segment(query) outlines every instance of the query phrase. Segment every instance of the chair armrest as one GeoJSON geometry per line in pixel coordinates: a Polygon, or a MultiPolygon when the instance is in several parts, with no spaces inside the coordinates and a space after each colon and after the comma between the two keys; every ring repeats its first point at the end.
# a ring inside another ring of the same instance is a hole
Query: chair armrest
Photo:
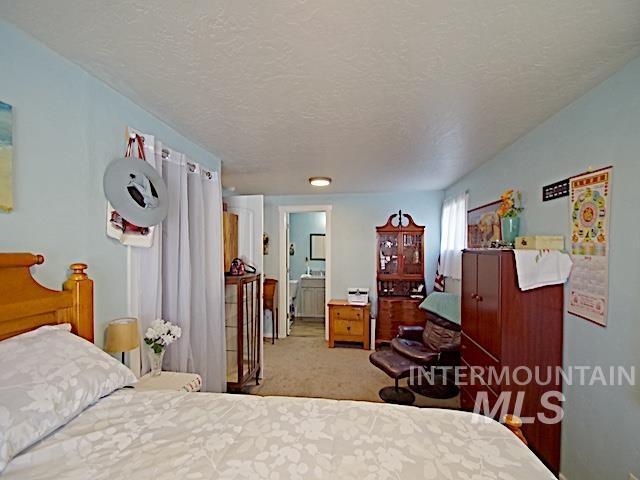
{"type": "Polygon", "coordinates": [[[446,352],[451,353],[456,353],[460,351],[460,345],[458,344],[453,343],[449,343],[441,346],[438,350],[442,353],[446,352]]]}
{"type": "Polygon", "coordinates": [[[398,337],[409,340],[418,341],[418,342],[422,341],[422,336],[424,331],[424,327],[412,325],[408,325],[404,326],[400,325],[398,329],[398,337]]]}

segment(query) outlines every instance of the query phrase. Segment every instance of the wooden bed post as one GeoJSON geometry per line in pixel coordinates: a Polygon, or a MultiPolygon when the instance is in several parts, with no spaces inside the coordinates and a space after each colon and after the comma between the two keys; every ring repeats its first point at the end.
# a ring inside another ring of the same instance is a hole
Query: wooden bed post
{"type": "Polygon", "coordinates": [[[67,280],[63,285],[63,289],[72,293],[73,299],[73,316],[75,321],[72,324],[72,329],[74,333],[92,342],[94,338],[93,311],[93,281],[89,278],[85,272],[87,265],[83,263],[75,263],[70,266],[72,272],[67,280]]]}
{"type": "Polygon", "coordinates": [[[513,415],[505,415],[503,420],[506,427],[520,439],[524,444],[528,446],[528,443],[524,435],[521,430],[523,423],[521,419],[517,416],[513,415]]]}

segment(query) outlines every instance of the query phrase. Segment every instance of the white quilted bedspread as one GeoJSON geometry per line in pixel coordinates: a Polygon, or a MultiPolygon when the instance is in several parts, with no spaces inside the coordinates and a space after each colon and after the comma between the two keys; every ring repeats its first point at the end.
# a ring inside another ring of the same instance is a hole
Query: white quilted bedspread
{"type": "Polygon", "coordinates": [[[497,423],[469,413],[359,402],[218,394],[141,391],[125,389],[104,398],[62,428],[11,461],[1,478],[5,480],[24,479],[67,479],[90,480],[138,479],[168,480],[173,479],[379,479],[550,480],[554,478],[531,452],[505,428],[497,423]]]}

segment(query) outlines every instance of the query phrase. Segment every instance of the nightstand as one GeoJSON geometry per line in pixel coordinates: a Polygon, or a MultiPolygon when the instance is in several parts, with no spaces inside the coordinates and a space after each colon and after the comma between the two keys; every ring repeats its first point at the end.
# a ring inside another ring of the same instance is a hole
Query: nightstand
{"type": "Polygon", "coordinates": [[[368,350],[370,345],[370,304],[362,305],[350,304],[345,300],[334,300],[329,301],[329,340],[328,344],[329,348],[334,348],[336,342],[358,342],[362,344],[364,349],[368,350]]]}
{"type": "Polygon", "coordinates": [[[149,373],[140,378],[137,383],[132,387],[139,390],[169,390],[187,392],[199,392],[202,384],[202,379],[198,374],[192,373],[186,373],[162,371],[159,376],[153,376],[149,373]]]}

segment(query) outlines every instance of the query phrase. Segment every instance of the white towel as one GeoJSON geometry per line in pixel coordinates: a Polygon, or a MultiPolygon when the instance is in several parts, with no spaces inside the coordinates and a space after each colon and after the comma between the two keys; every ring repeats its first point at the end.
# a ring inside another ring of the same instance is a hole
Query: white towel
{"type": "Polygon", "coordinates": [[[538,288],[549,285],[562,284],[566,282],[571,272],[572,265],[572,261],[569,255],[556,250],[534,250],[514,249],[519,286],[522,291],[538,288]]]}

